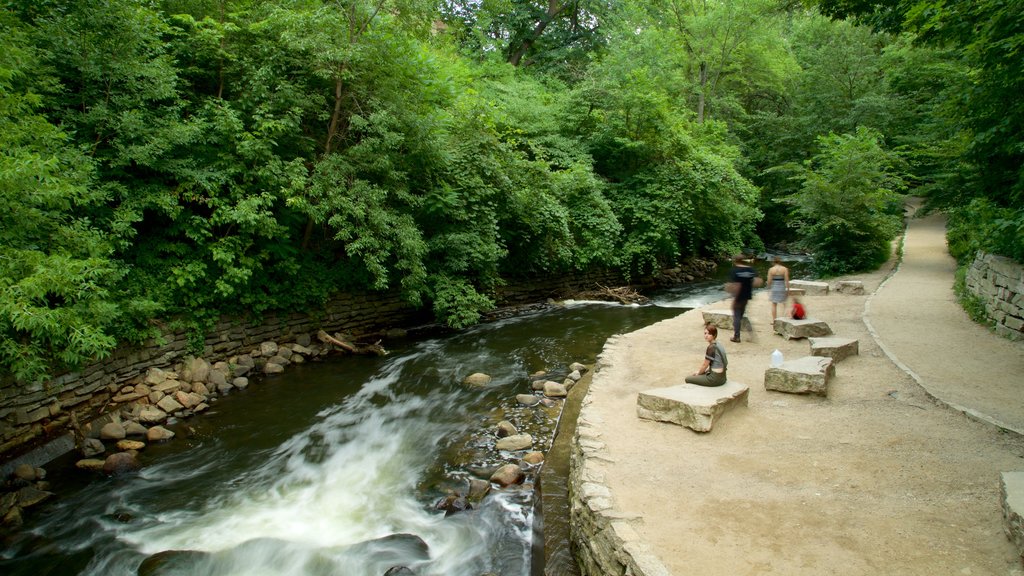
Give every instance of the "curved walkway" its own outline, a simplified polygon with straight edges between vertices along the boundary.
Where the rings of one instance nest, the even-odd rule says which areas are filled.
[[[791,360],[810,354],[807,340],[786,340],[772,333],[767,295],[758,293],[747,309],[757,337],[735,345],[723,339],[729,355],[729,379],[749,385],[748,406],[725,413],[710,432],[701,434],[679,426],[638,419],[635,401],[640,391],[679,384],[699,366],[704,348],[700,309],[609,340],[600,357],[578,420],[573,478],[584,483],[574,496],[599,516],[600,539],[616,541],[610,552],[637,575],[723,575],[784,574],[791,576],[838,574],[845,576],[961,574],[1024,575],[1016,550],[1003,533],[999,496],[1001,472],[1024,470],[1024,437],[1003,431],[1024,428],[1023,344],[1004,340],[967,320],[952,296],[954,265],[946,253],[941,216],[909,220],[902,264],[894,259],[880,270],[846,278],[863,281],[867,294],[806,296],[809,316],[826,321],[837,335],[859,340],[859,354],[838,362],[826,398],[766,391],[762,382],[774,348]],[[602,542],[582,540],[574,531],[577,546],[595,548]],[[729,310],[728,300],[704,308]]]
[[[910,218],[906,232],[902,262],[896,271],[866,303],[864,319],[873,336],[890,359],[907,372],[935,399],[969,415],[1007,430],[1024,435],[1024,343],[1009,341],[972,321],[957,303],[952,287],[957,262],[948,254],[945,236],[946,218],[939,213],[920,218]]]

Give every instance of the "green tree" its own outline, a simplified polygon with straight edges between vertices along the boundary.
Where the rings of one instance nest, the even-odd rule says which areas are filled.
[[[106,234],[89,218],[80,216],[108,200],[100,188],[95,185],[93,163],[73,145],[66,133],[50,123],[40,112],[41,90],[51,86],[51,78],[39,73],[43,64],[29,42],[30,35],[8,12],[0,12],[0,202],[5,208],[0,214],[0,365],[18,380],[31,383],[47,376],[56,368],[75,368],[90,359],[108,354],[117,342],[111,329],[127,311],[120,308],[113,288],[124,271],[110,258],[113,248]]]
[[[841,135],[831,134],[819,138],[820,151],[800,167],[790,167],[797,170],[796,179],[802,184],[800,189],[787,200],[794,205],[796,218],[792,223],[798,230],[802,244],[814,254],[814,268],[823,275],[836,275],[873,269],[883,263],[891,253],[891,241],[899,232],[901,221],[899,194],[903,187],[898,158],[881,146],[881,134],[861,126],[855,133]]]

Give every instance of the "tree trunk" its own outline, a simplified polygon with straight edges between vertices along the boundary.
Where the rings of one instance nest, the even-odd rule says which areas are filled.
[[[699,88],[698,93],[697,116],[698,124],[703,124],[705,112],[705,91],[707,83],[707,66],[706,62],[701,62],[699,70]]]
[[[549,0],[547,10],[543,18],[536,25],[533,31],[508,58],[508,63],[518,67],[522,59],[535,42],[542,34],[551,21],[567,8],[567,4],[561,4],[556,0]]]

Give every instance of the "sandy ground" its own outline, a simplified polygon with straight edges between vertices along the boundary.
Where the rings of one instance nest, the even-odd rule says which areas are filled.
[[[911,220],[904,263],[888,281],[896,260],[876,272],[848,278],[862,280],[868,293],[863,296],[836,294],[804,298],[810,317],[827,321],[837,336],[858,338],[860,354],[840,362],[826,398],[768,392],[762,384],[772,350],[780,349],[788,360],[810,354],[807,340],[787,341],[771,332],[770,305],[764,292],[757,294],[746,311],[754,326],[754,337],[734,345],[721,335],[730,357],[729,378],[749,385],[749,406],[726,413],[708,434],[637,418],[635,407],[639,391],[678,384],[698,367],[703,353],[702,322],[699,309],[609,341],[590,389],[587,410],[599,424],[609,459],[598,464],[611,490],[616,513],[637,518],[631,523],[653,553],[676,575],[1023,575],[1021,560],[1003,532],[999,500],[1000,472],[1024,469],[1023,437],[972,417],[933,399],[951,395],[961,405],[996,412],[1000,421],[1024,422],[1020,344],[986,346],[1000,339],[979,327],[971,341],[947,341],[943,335],[952,301],[927,295],[920,282],[940,291],[952,285],[952,269],[931,265],[933,276],[914,276],[915,285],[901,286],[902,269],[920,256],[912,241],[923,220]],[[962,380],[942,373],[944,365],[964,361],[966,372],[978,376],[961,389]],[[971,352],[1005,378],[990,382],[987,371],[963,357]],[[928,391],[928,380],[936,370],[943,380],[940,392]],[[726,300],[706,308],[729,308]]]

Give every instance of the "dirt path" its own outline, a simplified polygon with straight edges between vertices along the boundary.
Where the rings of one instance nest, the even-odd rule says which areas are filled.
[[[748,308],[757,340],[734,345],[724,338],[730,358],[730,378],[750,385],[749,406],[725,414],[710,433],[700,434],[678,426],[637,419],[634,405],[638,391],[677,384],[698,366],[703,351],[701,314],[698,310],[608,341],[588,396],[584,417],[600,429],[606,452],[596,465],[611,491],[616,514],[632,519],[633,528],[673,574],[731,575],[1024,575],[1014,549],[1003,533],[999,499],[999,472],[1024,469],[1024,439],[939,404],[875,342],[862,316],[869,297],[837,294],[805,298],[810,316],[827,321],[836,335],[859,339],[860,354],[840,362],[827,399],[764,391],[763,375],[773,348],[793,359],[810,353],[806,340],[786,341],[772,334],[767,294],[759,293]],[[911,244],[907,261],[870,304],[871,320],[896,353],[923,378],[957,356],[938,344],[906,352],[899,341],[922,342],[946,329],[940,309],[954,305],[946,299],[919,298],[917,292],[898,287],[918,256]],[[996,337],[981,331],[987,363],[1012,370],[1022,348],[987,347]],[[849,278],[863,281],[869,294],[878,290],[893,263],[876,272]],[[933,268],[935,280],[949,287],[952,274],[946,266]],[[978,390],[963,390],[962,403],[970,403]],[[726,301],[707,308],[729,308]],[[994,406],[1009,405],[995,398]]]

